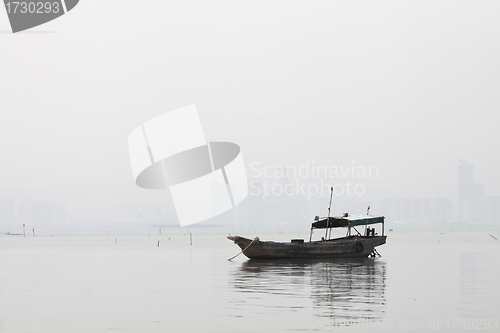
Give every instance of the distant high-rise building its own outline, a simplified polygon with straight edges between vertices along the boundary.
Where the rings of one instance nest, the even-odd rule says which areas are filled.
[[[452,219],[452,206],[450,201],[446,198],[437,198],[432,200],[432,220],[437,223],[450,222]]]
[[[458,169],[458,178],[459,196],[459,200],[461,201],[473,198],[475,193],[474,186],[474,169],[473,165],[468,162],[463,160],[459,160]]]
[[[469,200],[476,199],[480,199],[484,197],[484,184],[474,182],[474,166],[468,162],[464,160],[459,160],[458,169],[459,201]]]

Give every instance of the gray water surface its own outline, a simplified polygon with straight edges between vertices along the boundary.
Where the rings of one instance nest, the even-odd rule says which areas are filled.
[[[242,255],[231,261],[226,260],[239,252],[239,248],[223,235],[193,235],[192,247],[188,235],[92,236],[48,236],[38,237],[0,236],[0,332],[223,332],[352,331],[425,331],[429,330],[470,331],[499,331],[497,305],[500,295],[499,242],[484,231],[478,232],[436,232],[388,233],[387,244],[378,248],[383,257],[374,259],[270,261],[250,261]],[[284,234],[264,235],[241,235],[266,240],[286,241],[306,235]],[[500,238],[499,231],[491,231],[490,235]]]

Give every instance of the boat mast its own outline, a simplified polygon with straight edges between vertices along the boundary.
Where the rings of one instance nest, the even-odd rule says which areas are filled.
[[[331,209],[331,205],[333,193],[333,187],[331,187],[331,192],[329,205],[328,210],[328,214],[326,228],[325,238],[326,240],[328,235],[329,221],[330,213]]]

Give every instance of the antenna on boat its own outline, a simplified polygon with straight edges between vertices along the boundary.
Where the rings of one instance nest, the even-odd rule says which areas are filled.
[[[367,215],[369,215],[370,206],[368,206],[367,211]]]
[[[328,210],[328,215],[327,219],[326,230],[325,238],[326,240],[328,235],[329,221],[330,213],[331,209],[331,205],[333,193],[333,187],[331,187],[331,192],[329,205]]]

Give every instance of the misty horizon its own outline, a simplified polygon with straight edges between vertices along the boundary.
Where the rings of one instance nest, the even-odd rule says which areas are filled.
[[[235,142],[241,147],[248,176],[252,176],[252,165],[289,167],[298,169],[310,161],[320,166],[346,168],[352,165],[377,168],[377,176],[358,179],[365,189],[362,199],[368,201],[411,198],[448,198],[452,203],[458,200],[458,160],[466,160],[474,165],[475,182],[484,184],[484,195],[500,194],[500,158],[495,149],[500,137],[496,120],[500,105],[498,71],[500,22],[496,18],[500,3],[484,2],[479,6],[469,2],[363,2],[361,6],[353,3],[318,2],[314,4],[278,2],[272,4],[257,1],[248,4],[208,3],[200,2],[196,5],[161,3],[152,11],[125,5],[116,10],[111,4],[82,3],[68,15],[35,29],[54,30],[51,34],[2,35],[1,62],[2,120],[0,127],[2,169],[0,199],[41,201],[62,207],[127,205],[171,207],[172,200],[168,191],[144,190],[135,185],[127,149],[127,137],[132,130],[149,119],[182,106],[196,104],[207,141]],[[0,30],[9,30],[6,13],[0,10]],[[110,20],[105,13],[115,10],[115,20]],[[134,16],[134,25],[121,20]],[[316,182],[312,176],[299,184]]]

